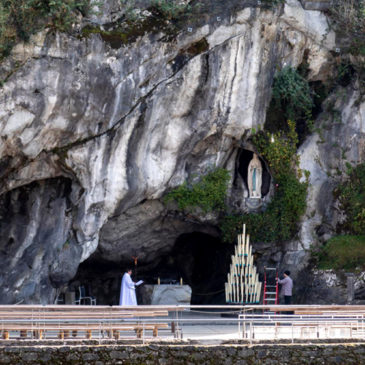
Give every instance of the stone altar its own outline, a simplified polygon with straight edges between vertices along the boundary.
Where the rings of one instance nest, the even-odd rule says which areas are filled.
[[[155,305],[190,305],[192,291],[189,285],[160,284],[162,285],[144,285],[141,289],[141,295],[143,298],[143,303],[138,303],[148,305],[148,304]]]

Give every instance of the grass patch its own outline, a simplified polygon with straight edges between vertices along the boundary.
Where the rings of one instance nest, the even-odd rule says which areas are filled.
[[[328,269],[341,270],[353,270],[358,269],[362,270],[365,269],[365,235],[359,236],[343,235],[334,237],[327,242],[318,255],[318,268],[324,270]]]

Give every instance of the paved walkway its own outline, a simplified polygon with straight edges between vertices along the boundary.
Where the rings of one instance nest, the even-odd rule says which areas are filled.
[[[190,311],[186,311],[179,314],[179,328],[181,331],[181,338],[184,340],[188,340],[197,341],[201,343],[206,341],[210,343],[213,342],[219,343],[223,341],[234,340],[240,339],[238,326],[237,317],[232,315],[226,315],[230,312],[223,312],[223,317],[220,312]],[[171,318],[175,318],[175,316],[170,314]]]

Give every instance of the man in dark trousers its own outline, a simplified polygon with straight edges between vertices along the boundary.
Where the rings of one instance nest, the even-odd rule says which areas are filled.
[[[282,285],[281,290],[281,295],[284,296],[284,303],[289,305],[291,304],[292,294],[293,282],[291,278],[290,277],[290,270],[289,272],[288,270],[284,272],[284,278],[278,280],[278,283]]]

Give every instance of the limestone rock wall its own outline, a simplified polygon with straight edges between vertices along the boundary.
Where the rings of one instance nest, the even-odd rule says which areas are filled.
[[[209,19],[191,31],[181,30],[173,40],[167,40],[162,31],[145,34],[133,42],[113,48],[96,33],[86,37],[40,33],[31,38],[30,43],[16,45],[10,57],[0,64],[0,76],[6,81],[0,91],[0,145],[1,251],[6,265],[2,265],[1,276],[7,284],[0,287],[1,298],[9,302],[50,302],[54,300],[56,290],[73,276],[79,264],[97,250],[102,259],[125,263],[136,251],[140,252],[146,265],[153,263],[160,254],[169,250],[180,234],[193,231],[216,232],[213,221],[193,222],[170,215],[159,199],[170,189],[179,185],[189,176],[207,171],[211,166],[226,167],[234,176],[235,160],[238,148],[253,128],[264,125],[266,107],[270,101],[270,89],[276,68],[287,65],[298,66],[306,53],[311,81],[327,78],[333,64],[334,34],[329,30],[326,16],[320,12],[304,10],[298,0],[289,0],[275,11],[252,6],[250,2],[232,1],[237,9],[219,20]],[[310,170],[314,191],[327,182],[318,167],[307,163],[317,146],[314,137],[303,145],[302,165]],[[348,99],[344,113],[344,124],[351,121],[359,133],[364,133],[363,118],[364,104],[355,104]],[[298,260],[298,251],[308,248],[314,224],[304,220],[300,244],[294,243],[286,262]],[[94,20],[101,24],[116,20],[121,16],[116,1],[106,1],[101,15]],[[352,131],[347,131],[347,139],[357,143],[358,137],[352,139]],[[333,138],[341,131],[333,131]],[[319,185],[316,180],[317,175],[321,177]],[[8,288],[17,288],[13,294]],[[21,208],[24,215],[16,213]]]

